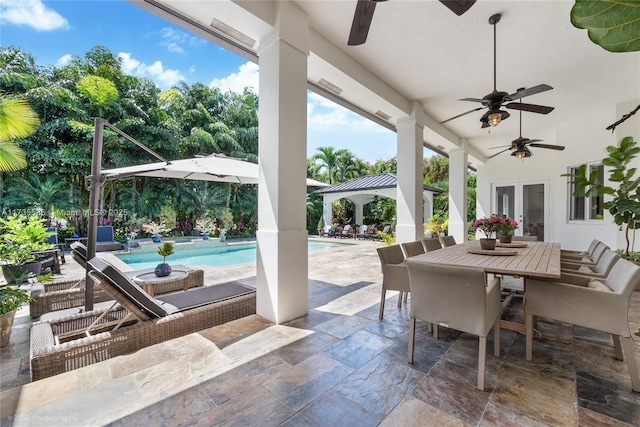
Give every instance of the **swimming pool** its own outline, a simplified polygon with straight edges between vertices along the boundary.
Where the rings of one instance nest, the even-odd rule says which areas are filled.
[[[256,244],[255,243],[237,244],[225,246],[202,248],[185,248],[181,245],[175,245],[175,253],[167,258],[167,262],[171,264],[181,264],[193,266],[203,265],[212,266],[223,266],[253,262],[256,262]],[[117,255],[121,260],[134,269],[139,269],[154,268],[162,261],[162,257],[155,252],[157,251],[140,253],[134,249],[131,253]],[[351,245],[349,243],[325,242],[309,240],[308,245],[308,250],[311,251],[330,248],[338,246]]]

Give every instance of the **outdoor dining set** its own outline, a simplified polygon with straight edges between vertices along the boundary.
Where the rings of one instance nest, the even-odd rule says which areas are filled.
[[[535,338],[541,334],[536,328],[538,316],[611,334],[616,358],[620,360],[626,359],[633,391],[640,392],[640,382],[628,316],[631,295],[640,281],[640,267],[622,258],[603,243],[595,239],[585,251],[562,250],[559,243],[522,241],[499,245],[493,252],[480,250],[479,242],[473,241],[457,245],[449,239],[444,243],[442,238],[426,238],[422,240],[377,248],[383,272],[382,292],[379,317],[383,319],[386,290],[399,291],[398,307],[410,297],[408,360],[412,364],[416,334],[416,320],[427,322],[429,331],[438,339],[439,328],[448,328],[474,335],[479,337],[477,389],[484,390],[485,382],[486,349],[489,332],[493,331],[493,355],[500,358],[500,330],[504,329],[516,331],[526,336],[526,360],[533,361],[536,345]],[[523,298],[523,323],[506,322],[500,318],[514,296]],[[520,289],[511,289],[504,285],[512,277],[521,278],[523,284]]]

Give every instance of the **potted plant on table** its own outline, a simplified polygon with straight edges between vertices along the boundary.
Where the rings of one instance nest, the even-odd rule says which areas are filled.
[[[171,269],[170,265],[166,263],[166,257],[172,255],[174,252],[174,248],[173,243],[169,242],[165,242],[158,247],[158,254],[163,256],[163,262],[157,265],[154,272],[157,277],[165,277],[171,274]]]
[[[479,229],[485,236],[485,238],[480,238],[481,249],[486,250],[491,250],[495,249],[496,240],[495,236],[504,222],[504,219],[497,215],[493,214],[488,218],[486,217],[477,219],[472,225],[473,229],[477,232]]]
[[[507,217],[503,218],[503,222],[499,225],[498,236],[500,243],[511,243],[512,238],[514,230],[518,228],[519,224],[513,218]]]

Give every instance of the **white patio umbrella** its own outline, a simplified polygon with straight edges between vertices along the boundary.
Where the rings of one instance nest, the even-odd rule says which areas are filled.
[[[242,184],[258,184],[258,165],[246,161],[217,154],[211,156],[169,161],[103,119],[95,117],[91,175],[85,178],[90,191],[87,250],[87,259],[95,256],[99,199],[102,185],[109,180],[123,179],[130,176],[142,176],[225,182],[232,182]],[[162,161],[153,163],[106,170],[101,170],[103,141],[103,134],[105,125],[112,130]],[[93,290],[94,284],[87,267],[86,283],[85,310],[93,310]],[[328,184],[307,178],[307,186],[328,186]]]
[[[121,179],[132,176],[139,176],[209,181],[224,182],[230,182],[242,184],[258,184],[258,165],[253,163],[219,154],[213,154],[209,156],[146,164],[112,169],[102,170],[100,174],[104,180],[112,180]],[[328,186],[329,184],[307,178],[307,186]]]

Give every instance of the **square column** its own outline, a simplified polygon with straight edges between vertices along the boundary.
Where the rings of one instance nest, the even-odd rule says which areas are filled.
[[[308,27],[307,16],[296,6],[289,2],[275,2],[277,16],[274,31],[262,40],[258,51],[260,71],[259,78],[260,94],[259,117],[259,176],[257,250],[257,314],[279,324],[308,313],[308,255],[306,221],[306,150],[307,128],[307,39]]]
[[[396,241],[400,243],[414,241],[422,238],[424,233],[423,226],[423,177],[422,173],[423,167],[423,134],[424,112],[420,103],[414,101],[412,116],[400,119],[397,126],[397,210]]]
[[[449,152],[449,217],[448,234],[454,236],[455,240],[460,243],[468,241],[467,224],[467,183],[468,155],[464,149],[456,149]]]
[[[332,224],[333,215],[332,208],[332,202],[325,197],[327,196],[323,196],[323,217],[325,225],[329,225]]]

